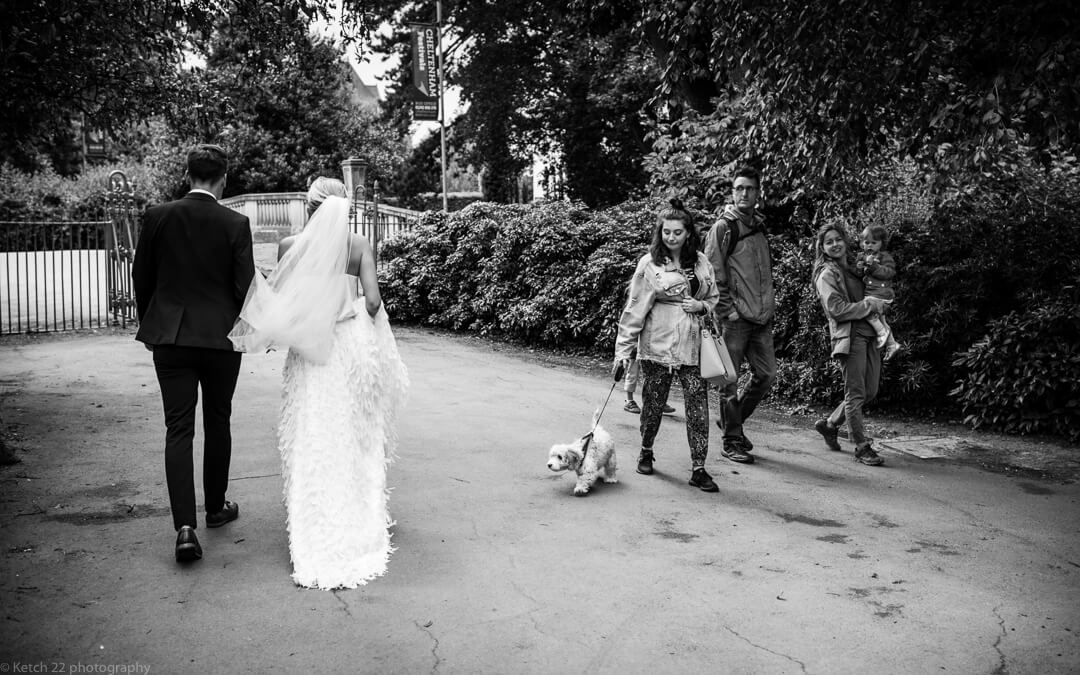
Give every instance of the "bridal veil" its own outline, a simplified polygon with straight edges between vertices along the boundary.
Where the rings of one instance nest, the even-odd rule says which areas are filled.
[[[311,217],[305,227],[268,277],[256,274],[249,289],[238,320],[228,337],[237,351],[256,352],[272,347],[290,348],[312,362],[324,363],[329,354],[337,321],[350,315],[356,281],[346,275],[349,256],[349,200],[338,196],[328,196]]]

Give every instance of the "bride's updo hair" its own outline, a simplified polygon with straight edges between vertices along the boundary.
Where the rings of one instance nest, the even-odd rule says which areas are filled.
[[[348,199],[348,195],[344,183],[340,180],[322,176],[315,179],[312,183],[307,193],[307,214],[309,218],[325,200],[329,196],[337,196]]]

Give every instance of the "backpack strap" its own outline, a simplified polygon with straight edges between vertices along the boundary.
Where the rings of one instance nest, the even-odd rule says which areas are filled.
[[[721,220],[727,225],[727,232],[724,236],[727,241],[726,250],[726,256],[730,258],[742,236],[740,224],[737,219],[727,218],[726,214],[721,216]]]

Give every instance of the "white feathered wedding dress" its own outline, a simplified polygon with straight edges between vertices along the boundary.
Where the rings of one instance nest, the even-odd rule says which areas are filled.
[[[408,377],[383,307],[372,318],[356,295],[356,278],[344,273],[348,258],[348,201],[332,196],[323,203],[265,282],[258,274],[231,337],[243,351],[257,351],[272,345],[290,347],[283,369],[282,400],[278,436],[294,583],[306,587],[326,589],[355,587],[385,573],[391,551],[386,474],[396,443],[396,417],[407,394]]]

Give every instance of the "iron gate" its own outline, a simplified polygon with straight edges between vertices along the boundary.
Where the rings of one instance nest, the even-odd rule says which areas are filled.
[[[136,318],[131,286],[130,267],[138,230],[134,193],[123,173],[115,170],[110,176],[106,199],[106,221],[0,221],[0,334],[20,334],[124,326]]]

